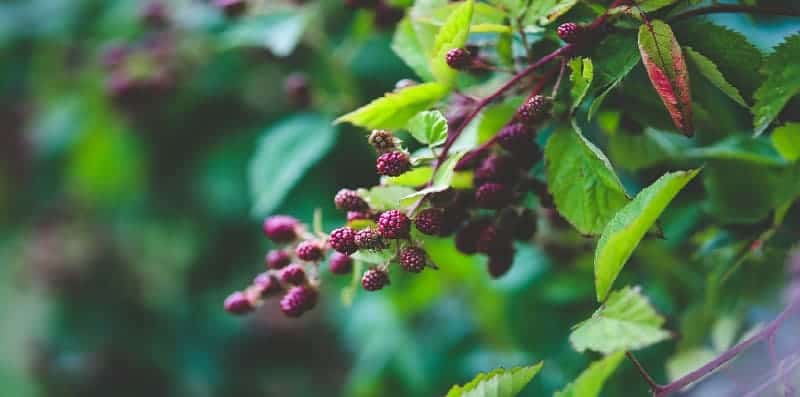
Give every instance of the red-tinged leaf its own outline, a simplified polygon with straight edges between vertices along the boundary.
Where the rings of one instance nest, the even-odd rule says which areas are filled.
[[[688,136],[693,136],[691,97],[688,72],[681,49],[670,27],[663,22],[657,20],[640,26],[638,38],[640,52],[651,83],[662,100],[676,127]]]

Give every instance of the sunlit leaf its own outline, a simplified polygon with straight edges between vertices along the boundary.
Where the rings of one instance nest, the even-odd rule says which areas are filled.
[[[443,144],[447,137],[448,125],[447,120],[441,112],[437,111],[426,111],[418,114],[408,121],[407,128],[413,137],[423,144],[431,146],[437,146]]]
[[[450,49],[463,47],[467,40],[470,30],[474,7],[473,0],[467,0],[459,5],[449,16],[437,33],[434,45],[429,57],[431,68],[433,74],[439,82],[446,86],[452,85],[457,74],[455,70],[448,66],[445,59],[446,54]]]
[[[800,158],[800,123],[795,122],[791,122],[775,129],[771,135],[772,142],[776,150],[786,159],[790,161],[794,161]]]
[[[795,34],[785,39],[783,43],[776,47],[772,53],[766,59],[762,66],[761,73],[767,78],[754,94],[755,102],[753,107],[755,134],[761,134],[771,124],[791,98],[800,93],[800,34]]]
[[[570,90],[573,111],[581,104],[587,93],[593,79],[593,64],[591,59],[578,57],[570,60],[569,65],[571,70],[570,79],[572,86]]]
[[[702,54],[694,50],[690,47],[685,48],[689,59],[696,65],[698,69],[712,84],[718,88],[725,94],[737,103],[746,108],[749,107],[740,93],[738,89],[729,83],[713,62]]]
[[[396,92],[390,92],[364,106],[338,118],[335,123],[348,122],[367,129],[397,129],[404,128],[409,120],[419,112],[427,109],[448,94],[448,87],[439,83],[427,83],[409,87]]]
[[[501,369],[496,369],[488,373],[480,373],[470,382],[462,386],[457,385],[452,387],[445,397],[512,397],[517,395],[533,378],[542,369],[543,363],[541,362],[531,366],[513,368],[509,370]]]
[[[624,352],[620,351],[593,363],[576,378],[575,381],[569,384],[562,390],[555,393],[553,397],[597,397],[600,393],[606,381],[614,372],[624,358]]]

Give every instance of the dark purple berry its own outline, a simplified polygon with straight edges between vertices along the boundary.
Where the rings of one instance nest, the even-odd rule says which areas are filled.
[[[296,255],[302,260],[311,262],[318,261],[323,258],[323,251],[322,247],[319,243],[315,241],[308,240],[300,243],[296,248]]]
[[[263,226],[264,234],[271,240],[278,243],[283,243],[293,241],[297,236],[297,229],[299,225],[298,220],[290,216],[280,215],[276,215],[265,219]]]
[[[234,314],[243,314],[253,311],[254,307],[250,301],[242,291],[236,291],[227,297],[224,302],[224,307],[227,312]]]
[[[512,199],[512,193],[510,189],[507,185],[498,183],[490,182],[479,186],[475,193],[475,197],[476,203],[479,208],[494,209],[499,209],[508,205]]]
[[[388,273],[384,270],[377,268],[373,268],[368,270],[363,274],[361,282],[363,288],[368,291],[376,291],[381,289],[390,283]]]
[[[557,28],[557,33],[559,37],[565,42],[570,44],[579,42],[584,31],[583,27],[573,22],[569,22],[561,24]]]
[[[389,29],[395,26],[404,16],[404,10],[405,9],[388,4],[384,1],[379,1],[375,7],[375,15],[374,20],[375,26],[381,29]]]
[[[409,237],[410,227],[411,222],[405,214],[398,210],[390,210],[381,214],[378,220],[378,231],[383,238],[390,239],[403,239]]]
[[[416,226],[419,231],[427,235],[437,236],[441,234],[445,222],[443,210],[438,208],[429,208],[419,212],[414,221]]]
[[[362,220],[371,220],[372,218],[371,214],[369,212],[355,211],[348,211],[347,214],[347,221],[350,222]]]
[[[530,143],[533,137],[533,134],[530,128],[521,123],[512,123],[503,127],[497,136],[497,141],[500,146],[507,150],[512,150],[519,145]]]
[[[378,174],[384,176],[390,176],[392,177],[401,175],[411,168],[409,157],[406,153],[399,151],[393,151],[382,154],[378,158],[376,164],[376,169]]]
[[[358,248],[355,241],[355,234],[354,230],[348,227],[342,227],[334,230],[330,233],[328,242],[332,248],[338,252],[348,255],[352,254],[357,251]]]
[[[290,264],[291,260],[290,254],[285,251],[279,250],[273,250],[268,252],[265,259],[266,264],[267,268],[277,270],[285,267]]]
[[[385,248],[385,244],[380,234],[375,229],[371,228],[367,228],[357,232],[355,235],[355,243],[359,249],[375,250],[379,250]]]
[[[335,252],[331,257],[329,261],[329,266],[330,270],[333,274],[342,275],[349,274],[352,270],[353,261],[351,257],[347,255],[337,252]]]
[[[465,209],[459,206],[455,206],[450,208],[445,209],[443,219],[441,230],[439,234],[441,236],[448,236],[453,234],[464,222],[467,217],[467,213]]]
[[[518,214],[514,220],[514,238],[520,241],[530,240],[535,234],[537,230],[537,217],[534,211],[530,209],[525,209],[519,214]]]
[[[517,111],[517,118],[524,124],[530,125],[540,121],[549,113],[552,107],[552,101],[550,98],[540,95],[535,95],[524,102]]]
[[[309,82],[305,74],[297,72],[288,75],[284,82],[284,92],[289,103],[293,106],[299,108],[304,108],[310,106],[311,102],[311,94]]]
[[[335,195],[334,202],[338,209],[348,211],[365,211],[370,208],[364,199],[360,197],[356,191],[348,189],[342,189]]]
[[[313,286],[304,285],[292,287],[281,300],[279,305],[282,312],[289,317],[298,317],[315,306],[317,302],[318,296],[317,290]]]
[[[542,157],[542,153],[539,147],[534,142],[527,142],[510,149],[511,157],[516,167],[523,169],[529,169],[539,161]]]
[[[292,264],[281,270],[280,275],[280,280],[284,283],[294,285],[300,285],[304,284],[307,280],[305,270],[301,265],[297,264]]]
[[[492,225],[488,219],[478,219],[468,223],[457,232],[455,239],[455,244],[457,249],[463,253],[468,254],[473,254],[478,251],[477,246],[478,240],[483,230]]]
[[[368,142],[374,149],[380,153],[384,153],[392,151],[396,149],[396,144],[395,139],[393,135],[390,131],[386,130],[373,130],[370,134],[368,138]]]
[[[399,262],[402,268],[407,272],[418,273],[422,271],[426,264],[426,254],[423,249],[416,247],[404,247],[399,254]]]
[[[507,248],[511,243],[511,238],[505,231],[493,225],[489,225],[482,230],[479,235],[476,244],[477,251],[486,254],[491,254],[496,252],[500,252]]]
[[[259,292],[260,297],[266,297],[271,296],[283,290],[279,281],[274,275],[265,272],[258,275],[253,281],[253,285],[257,287]]]
[[[473,61],[473,56],[467,49],[463,48],[453,48],[446,52],[445,58],[447,65],[454,69],[459,70],[463,70],[468,68],[472,65]]]
[[[215,6],[222,10],[225,15],[232,18],[240,16],[246,11],[247,7],[247,0],[213,0]]]
[[[345,6],[355,9],[362,8],[371,8],[376,6],[378,0],[344,0]]]
[[[483,160],[479,166],[475,169],[474,176],[475,183],[498,182],[512,182],[516,177],[518,173],[514,163],[510,158],[503,156],[493,154]]]
[[[539,198],[540,204],[543,208],[547,208],[551,209],[555,208],[554,198],[550,192],[549,193],[548,185],[536,179],[533,183],[533,187],[532,189]]]
[[[494,252],[489,255],[488,266],[488,271],[492,278],[498,278],[506,274],[510,269],[513,263],[514,255],[513,247],[510,246],[505,249]]]

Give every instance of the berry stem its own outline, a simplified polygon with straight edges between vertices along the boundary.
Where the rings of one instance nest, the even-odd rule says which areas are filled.
[[[718,13],[743,13],[793,17],[800,17],[800,11],[789,8],[753,6],[738,4],[713,4],[708,6],[691,9],[677,14],[667,19],[670,21],[676,21],[687,18],[697,16]]]
[[[551,97],[554,98],[557,96],[559,87],[565,72],[566,66],[566,58],[562,58],[559,73],[552,90]]]

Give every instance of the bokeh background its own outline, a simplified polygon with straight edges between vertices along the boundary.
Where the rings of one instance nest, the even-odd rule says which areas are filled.
[[[327,230],[343,222],[333,207],[331,198],[340,187],[368,186],[378,182],[372,170],[374,156],[360,131],[347,125],[331,126],[332,118],[392,89],[396,81],[414,76],[390,50],[392,20],[377,20],[367,11],[352,12],[336,0],[309,0],[306,5],[271,0],[253,1],[246,19],[231,19],[205,0],[144,1],[128,0],[0,0],[0,396],[42,396],[440,396],[454,383],[463,383],[480,371],[547,360],[544,369],[524,395],[542,395],[563,386],[593,358],[574,352],[565,338],[570,327],[593,312],[590,242],[566,230],[553,230],[538,245],[519,246],[518,265],[501,281],[491,281],[482,266],[442,266],[442,270],[400,279],[380,295],[358,292],[349,306],[339,297],[351,282],[326,275],[324,298],[317,309],[297,321],[284,318],[273,303],[246,317],[234,317],[222,311],[222,300],[258,273],[269,245],[259,227],[267,213],[287,213],[309,222],[320,207]],[[650,281],[645,289],[675,329],[675,313],[686,303],[672,285],[692,274]],[[653,241],[643,244],[638,261],[656,263],[648,270],[633,266],[628,281],[637,279],[637,272],[666,275],[677,260],[667,242]],[[624,365],[607,390],[608,395],[644,395],[647,389],[630,367]],[[749,37],[765,49],[778,42],[797,25],[764,24]],[[671,343],[664,343],[643,353],[643,359],[662,378]],[[694,208],[669,213],[664,228],[675,235]],[[764,256],[760,261],[781,273],[785,258]],[[262,139],[279,137],[280,145],[264,147]],[[761,320],[775,311],[755,311]]]

